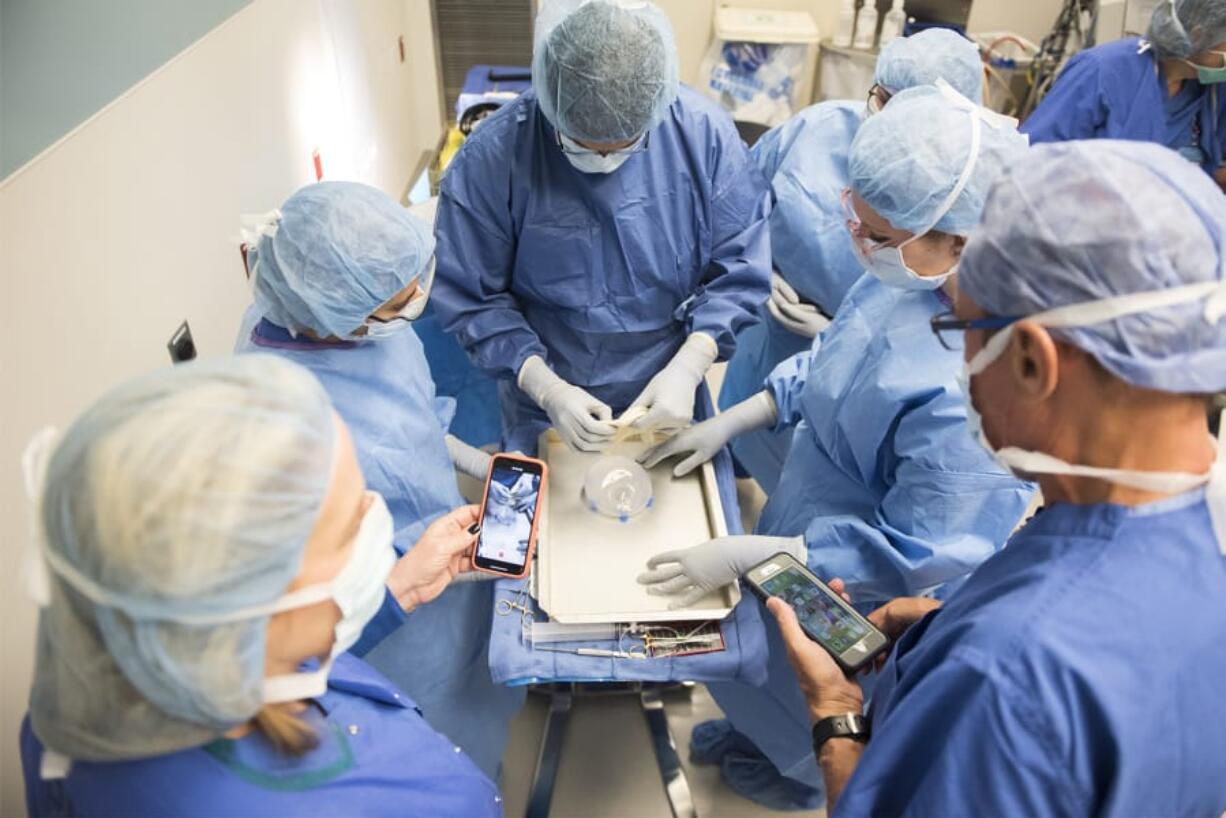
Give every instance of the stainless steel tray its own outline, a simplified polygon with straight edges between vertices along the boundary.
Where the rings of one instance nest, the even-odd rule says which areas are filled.
[[[723,619],[739,601],[741,592],[736,582],[713,592],[689,609],[668,610],[669,598],[649,595],[635,578],[646,569],[647,559],[661,552],[691,546],[728,534],[713,467],[709,463],[681,479],[673,478],[671,460],[650,471],[654,495],[653,506],[625,523],[593,512],[581,497],[586,470],[603,455],[571,451],[552,429],[540,437],[539,455],[549,466],[548,488],[538,529],[537,557],[534,577],[535,595],[541,607],[556,621],[566,623],[646,622]],[[638,455],[651,445],[638,440],[615,444],[606,454]]]

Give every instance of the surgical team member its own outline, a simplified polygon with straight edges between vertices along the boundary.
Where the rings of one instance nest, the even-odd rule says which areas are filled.
[[[770,216],[771,250],[774,267],[770,299],[758,309],[759,321],[738,333],[736,351],[728,365],[718,401],[723,411],[759,392],[775,366],[795,354],[810,349],[864,269],[853,249],[840,199],[848,184],[848,154],[861,122],[887,104],[891,96],[908,88],[944,79],[967,98],[981,103],[984,71],[977,46],[949,29],[930,29],[889,43],[879,55],[867,104],[862,100],[831,100],[815,104],[763,136],[750,153],[770,183],[774,205]],[[735,438],[730,447],[738,462],[769,495],[775,488],[792,439],[792,428],[749,432]]]
[[[539,434],[552,424],[572,448],[597,451],[612,440],[614,416],[634,405],[640,427],[677,428],[693,419],[697,387],[716,358],[733,352],[734,336],[768,295],[769,249],[767,189],[727,114],[714,103],[677,84],[678,58],[668,18],[654,4],[593,0],[549,0],[536,17],[532,90],[502,108],[471,135],[443,178],[436,230],[439,272],[434,299],[440,316],[479,366],[499,377],[506,448],[535,453]]]
[[[1037,477],[1047,506],[945,602],[899,598],[871,616],[896,641],[870,706],[871,735],[838,729],[818,748],[834,816],[1219,816],[1226,810],[1226,650],[1226,472],[1206,425],[1207,395],[1226,390],[1226,200],[1204,174],[1160,145],[1098,140],[1040,147],[997,185],[962,257],[956,318],[933,326],[947,336],[963,335],[978,439],[1010,469]],[[772,600],[821,737],[833,732],[828,716],[860,713],[860,692],[800,630],[785,603]]]
[[[325,182],[304,187],[287,200],[249,253],[258,322],[247,336],[239,339],[238,350],[267,352],[299,363],[317,376],[352,432],[358,458],[369,484],[385,498],[394,520],[396,548],[403,553],[431,521],[462,504],[449,451],[468,473],[484,479],[489,456],[444,434],[446,418],[438,411],[452,402],[437,400],[421,343],[409,325],[423,310],[431,287],[433,242],[427,226],[377,189],[353,182]],[[355,650],[414,698],[432,725],[466,749],[488,775],[496,778],[511,720],[523,701],[523,692],[493,684],[486,659],[493,599],[491,584],[478,583],[453,586],[433,607],[415,613],[381,645],[364,638]]]
[[[1028,144],[1013,123],[968,101],[945,83],[905,90],[859,128],[849,160],[848,224],[868,274],[854,286],[815,349],[781,363],[762,392],[717,417],[685,431],[644,456],[649,464],[675,454],[690,455],[675,469],[682,474],[717,452],[738,429],[793,425],[796,431],[777,491],[769,498],[754,536],[727,537],[653,558],[641,580],[655,593],[680,594],[682,606],[781,550],[790,553],[822,577],[842,576],[866,610],[901,595],[949,591],[1003,543],[1024,512],[1033,489],[999,466],[967,436],[960,352],[942,346],[929,330],[930,320],[952,308],[957,264],[968,233],[978,220],[989,187],[1003,169],[1024,160]],[[806,706],[776,629],[769,626],[770,678],[765,688],[729,683],[708,685],[728,719],[697,726],[693,748],[697,758],[720,763],[726,781],[739,792],[769,805],[815,807],[824,801],[812,754]]]
[[[1099,138],[1151,141],[1172,148],[1213,176],[1219,185],[1226,186],[1226,106],[1220,98],[1219,85],[1226,80],[1226,0],[1162,0],[1153,11],[1146,39],[1128,38],[1083,51],[1071,59],[1041,104],[1022,126],[1034,143]]]
[[[21,744],[29,816],[121,816],[502,815],[497,788],[470,760],[424,721],[411,699],[347,651],[381,606],[426,607],[466,565],[476,507],[466,506],[435,521],[408,554],[397,561],[391,548],[392,522],[382,498],[367,489],[348,432],[317,380],[300,367],[270,356],[252,355],[178,365],[128,382],[101,398],[72,425],[49,459],[38,517],[51,598],[40,614],[35,673]]]

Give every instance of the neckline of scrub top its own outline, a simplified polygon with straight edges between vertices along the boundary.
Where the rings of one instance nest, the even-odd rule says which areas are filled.
[[[1111,503],[1077,504],[1062,502],[1042,507],[1017,535],[1016,539],[1052,534],[1066,536],[1081,536],[1108,539],[1114,536],[1120,524],[1128,518],[1150,517],[1182,510],[1205,500],[1206,490],[1201,487],[1191,491],[1138,506],[1125,506]]]
[[[319,745],[300,758],[288,756],[277,750],[257,731],[238,739],[221,738],[203,746],[204,751],[248,783],[268,790],[299,791],[319,786],[342,775],[354,767],[354,752],[344,728],[331,720],[332,714],[348,697],[356,696],[401,709],[417,709],[413,701],[373,668],[362,661],[346,654],[338,657],[329,675],[327,692],[308,702],[308,707],[299,717],[313,728],[319,738]],[[315,659],[302,664],[301,670],[310,670],[319,666]]]
[[[319,341],[303,335],[295,336],[286,329],[273,323],[266,318],[262,318],[252,330],[251,339],[252,343],[260,347],[293,350],[348,349],[358,346],[358,342],[343,340],[332,342]]]

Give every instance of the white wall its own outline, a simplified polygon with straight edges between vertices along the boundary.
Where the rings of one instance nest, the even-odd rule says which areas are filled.
[[[358,178],[399,196],[423,149],[438,140],[438,113],[428,0],[256,0],[0,185],[0,269],[5,287],[0,303],[0,374],[6,384],[0,416],[0,557],[0,616],[4,659],[0,674],[0,816],[21,815],[25,806],[15,739],[27,696],[36,613],[20,587],[17,569],[25,546],[27,513],[17,465],[25,441],[46,423],[63,427],[103,390],[136,373],[168,364],[165,342],[180,320],[188,317],[202,355],[228,352],[248,296],[234,236],[238,214],[268,210],[312,178],[311,151],[320,148],[326,178]],[[396,37],[406,35],[407,62],[400,64]]]

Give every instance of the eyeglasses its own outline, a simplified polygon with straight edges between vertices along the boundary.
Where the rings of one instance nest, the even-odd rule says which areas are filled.
[[[890,100],[893,94],[879,84],[874,84],[868,94],[867,103],[867,107],[870,114],[874,114],[879,113]]]
[[[865,227],[855,211],[851,200],[852,192],[850,188],[845,188],[842,192],[840,199],[846,219],[846,226],[853,240],[863,255],[868,256],[883,248],[898,244],[899,240],[874,241],[865,237],[863,234]]]
[[[609,156],[629,156],[646,151],[649,142],[650,132],[645,133],[630,145],[621,149],[610,151],[600,151],[579,147],[579,148],[568,146],[563,139],[560,132],[555,131],[556,143],[562,153],[573,156],[588,156],[592,155]]]
[[[1000,330],[1014,323],[1020,319],[1016,317],[992,317],[977,319],[957,319],[952,311],[946,311],[933,317],[930,321],[931,330],[945,349],[952,351],[958,351],[964,349],[964,337],[959,334],[971,330]]]

